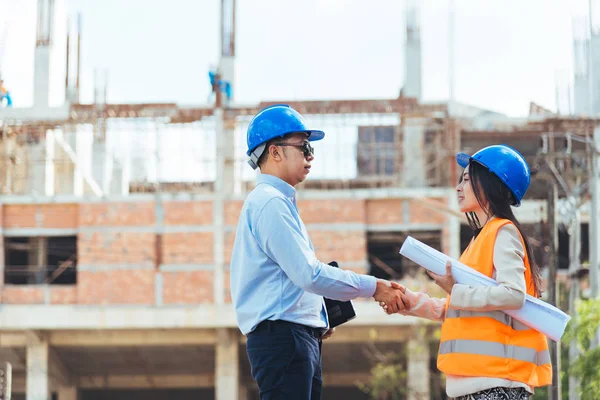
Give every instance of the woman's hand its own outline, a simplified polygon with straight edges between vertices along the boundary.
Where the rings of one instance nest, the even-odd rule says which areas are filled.
[[[452,274],[452,265],[450,261],[446,261],[446,275],[439,275],[429,271],[426,272],[430,277],[434,279],[435,283],[439,286],[446,292],[450,295],[453,287],[456,282]]]

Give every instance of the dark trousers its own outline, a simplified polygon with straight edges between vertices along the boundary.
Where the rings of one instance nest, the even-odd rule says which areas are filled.
[[[322,330],[282,321],[265,321],[247,336],[247,352],[250,363],[252,376],[258,385],[261,400],[320,400],[322,386],[321,343]]]

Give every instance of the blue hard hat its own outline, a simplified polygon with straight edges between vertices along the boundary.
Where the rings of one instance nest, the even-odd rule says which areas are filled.
[[[277,104],[265,108],[258,113],[252,120],[249,125],[247,132],[247,150],[246,154],[251,157],[250,164],[253,168],[256,168],[256,162],[264,150],[264,146],[259,147],[275,137],[282,137],[289,133],[304,132],[309,134],[308,141],[314,141],[323,139],[325,135],[324,131],[307,129],[303,116],[288,105],[284,104]]]
[[[507,145],[491,145],[480,150],[471,156],[464,153],[458,153],[456,156],[456,162],[464,168],[472,161],[475,161],[489,169],[489,171],[495,174],[509,189],[515,197],[515,201],[514,206],[520,206],[521,201],[529,187],[531,174],[529,166],[524,158],[518,151]]]

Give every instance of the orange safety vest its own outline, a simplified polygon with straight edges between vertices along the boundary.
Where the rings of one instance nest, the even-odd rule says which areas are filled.
[[[437,364],[439,370],[448,375],[501,378],[524,383],[533,388],[552,384],[552,369],[547,338],[543,334],[528,327],[501,311],[479,312],[458,310],[449,308],[450,295],[446,302],[446,316],[442,325]],[[491,278],[494,270],[493,259],[493,251],[498,229],[512,221],[504,219],[493,218],[485,224],[478,236],[471,242],[460,258],[460,262]],[[527,294],[534,296],[534,288],[528,258],[525,254],[525,278],[527,285]]]

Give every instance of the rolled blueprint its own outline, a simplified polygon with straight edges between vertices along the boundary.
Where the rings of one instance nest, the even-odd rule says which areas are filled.
[[[495,286],[499,284],[494,280],[417,240],[408,236],[400,249],[400,254],[436,274],[445,275],[446,271],[445,265],[447,260],[451,260],[453,277],[457,283],[473,286]],[[544,334],[556,342],[560,340],[571,317],[559,309],[545,302],[530,295],[526,295],[526,302],[520,310],[503,310],[503,312],[531,328]]]

